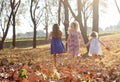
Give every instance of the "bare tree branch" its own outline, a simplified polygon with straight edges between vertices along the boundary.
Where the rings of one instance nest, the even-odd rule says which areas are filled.
[[[39,0],[37,0],[35,6],[33,14],[34,15],[34,19],[36,19],[36,16],[35,18],[36,14],[36,12],[35,14],[38,4]]]
[[[3,6],[4,0],[3,0],[1,4],[0,12],[0,16],[3,10]]]
[[[120,15],[120,9],[118,5],[116,0],[115,1],[115,2],[117,9]]]
[[[34,21],[32,8],[33,6],[33,0],[31,0],[30,9],[30,13],[32,21]]]
[[[69,9],[72,14],[72,15],[76,20],[77,17],[73,11],[69,3],[67,4],[69,5],[67,5]],[[65,3],[63,2],[65,1],[61,0],[63,4]]]
[[[3,6],[4,0],[2,0],[1,4],[0,13],[0,17],[2,17],[2,15],[4,4]],[[4,30],[2,22],[2,18],[0,18],[0,25],[4,36]]]
[[[20,5],[21,1],[22,0],[19,0],[15,6],[16,10],[15,9],[15,14],[16,14]]]
[[[44,12],[42,10],[42,14],[39,16],[37,21],[36,22],[37,27],[40,23],[40,20],[43,15]],[[39,12],[38,15],[40,14]]]
[[[61,8],[61,1],[63,0],[59,0],[59,4],[58,11],[58,23],[60,26],[61,17],[60,19],[61,14],[60,16]]]

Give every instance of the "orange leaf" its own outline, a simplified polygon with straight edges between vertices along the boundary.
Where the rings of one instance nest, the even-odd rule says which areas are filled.
[[[18,80],[19,76],[18,71],[16,70],[13,75],[13,79],[16,80]]]
[[[48,70],[44,68],[44,69],[41,70],[42,73],[48,73]]]
[[[27,70],[29,68],[28,65],[25,64],[22,68]]]
[[[27,78],[23,78],[22,82],[29,82]]]

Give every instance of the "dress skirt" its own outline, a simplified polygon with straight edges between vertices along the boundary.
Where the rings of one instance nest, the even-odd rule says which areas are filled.
[[[51,54],[58,54],[64,52],[64,46],[62,42],[61,38],[52,38],[51,43]]]

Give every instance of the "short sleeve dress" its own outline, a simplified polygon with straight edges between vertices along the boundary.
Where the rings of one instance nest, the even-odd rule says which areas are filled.
[[[67,44],[68,44],[68,53],[71,55],[79,55],[80,53],[80,33],[75,31],[74,31],[69,34],[70,38]]]
[[[100,46],[100,42],[99,42],[98,38],[92,38],[90,44],[89,49],[88,56],[92,56],[94,54],[98,55],[102,55],[102,51]]]

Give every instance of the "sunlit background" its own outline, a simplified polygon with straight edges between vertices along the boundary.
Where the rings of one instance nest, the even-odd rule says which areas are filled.
[[[118,24],[120,20],[120,14],[118,12],[117,8],[116,8],[114,0],[107,0],[108,2],[106,10],[106,14],[105,12],[101,17],[100,15],[100,19],[99,26],[104,29],[107,27],[109,27],[109,26]],[[118,4],[120,4],[120,0],[117,0]]]
[[[119,14],[115,4],[114,0],[106,0],[107,3],[106,6],[107,4],[106,8],[102,8],[100,7],[103,12],[100,12],[99,15],[99,27],[103,29],[104,30],[108,27],[116,25],[119,23],[120,23],[120,14]],[[33,27],[31,27],[30,23],[31,25],[30,19],[31,21],[30,17],[30,13],[26,13],[25,17],[20,16],[21,18],[20,17],[21,21],[20,19],[20,25],[19,26],[15,26],[17,27],[16,30],[17,33],[21,33],[32,32],[33,31]],[[37,30],[41,30],[45,32],[45,28],[44,30],[45,26],[42,24],[40,24],[38,28],[37,29]],[[12,28],[10,28],[8,33],[7,37],[11,38],[12,36]],[[50,33],[52,27],[51,25],[54,23],[57,23],[57,21],[55,22],[55,21],[50,23],[52,24],[48,26],[49,30]],[[91,27],[92,26],[92,22],[90,19],[88,22],[88,26]],[[74,0],[73,0],[71,4],[72,4],[72,7],[76,6],[75,5],[74,1],[75,2]],[[61,23],[60,27],[61,25],[61,30],[64,31],[64,27]],[[117,0],[117,3],[120,4],[120,0]],[[45,4],[41,3],[40,6],[42,6]],[[24,3],[26,2],[24,1],[23,1]],[[103,0],[99,0],[101,1]],[[1,36],[1,32],[0,34]],[[43,1],[44,3],[44,0]]]

